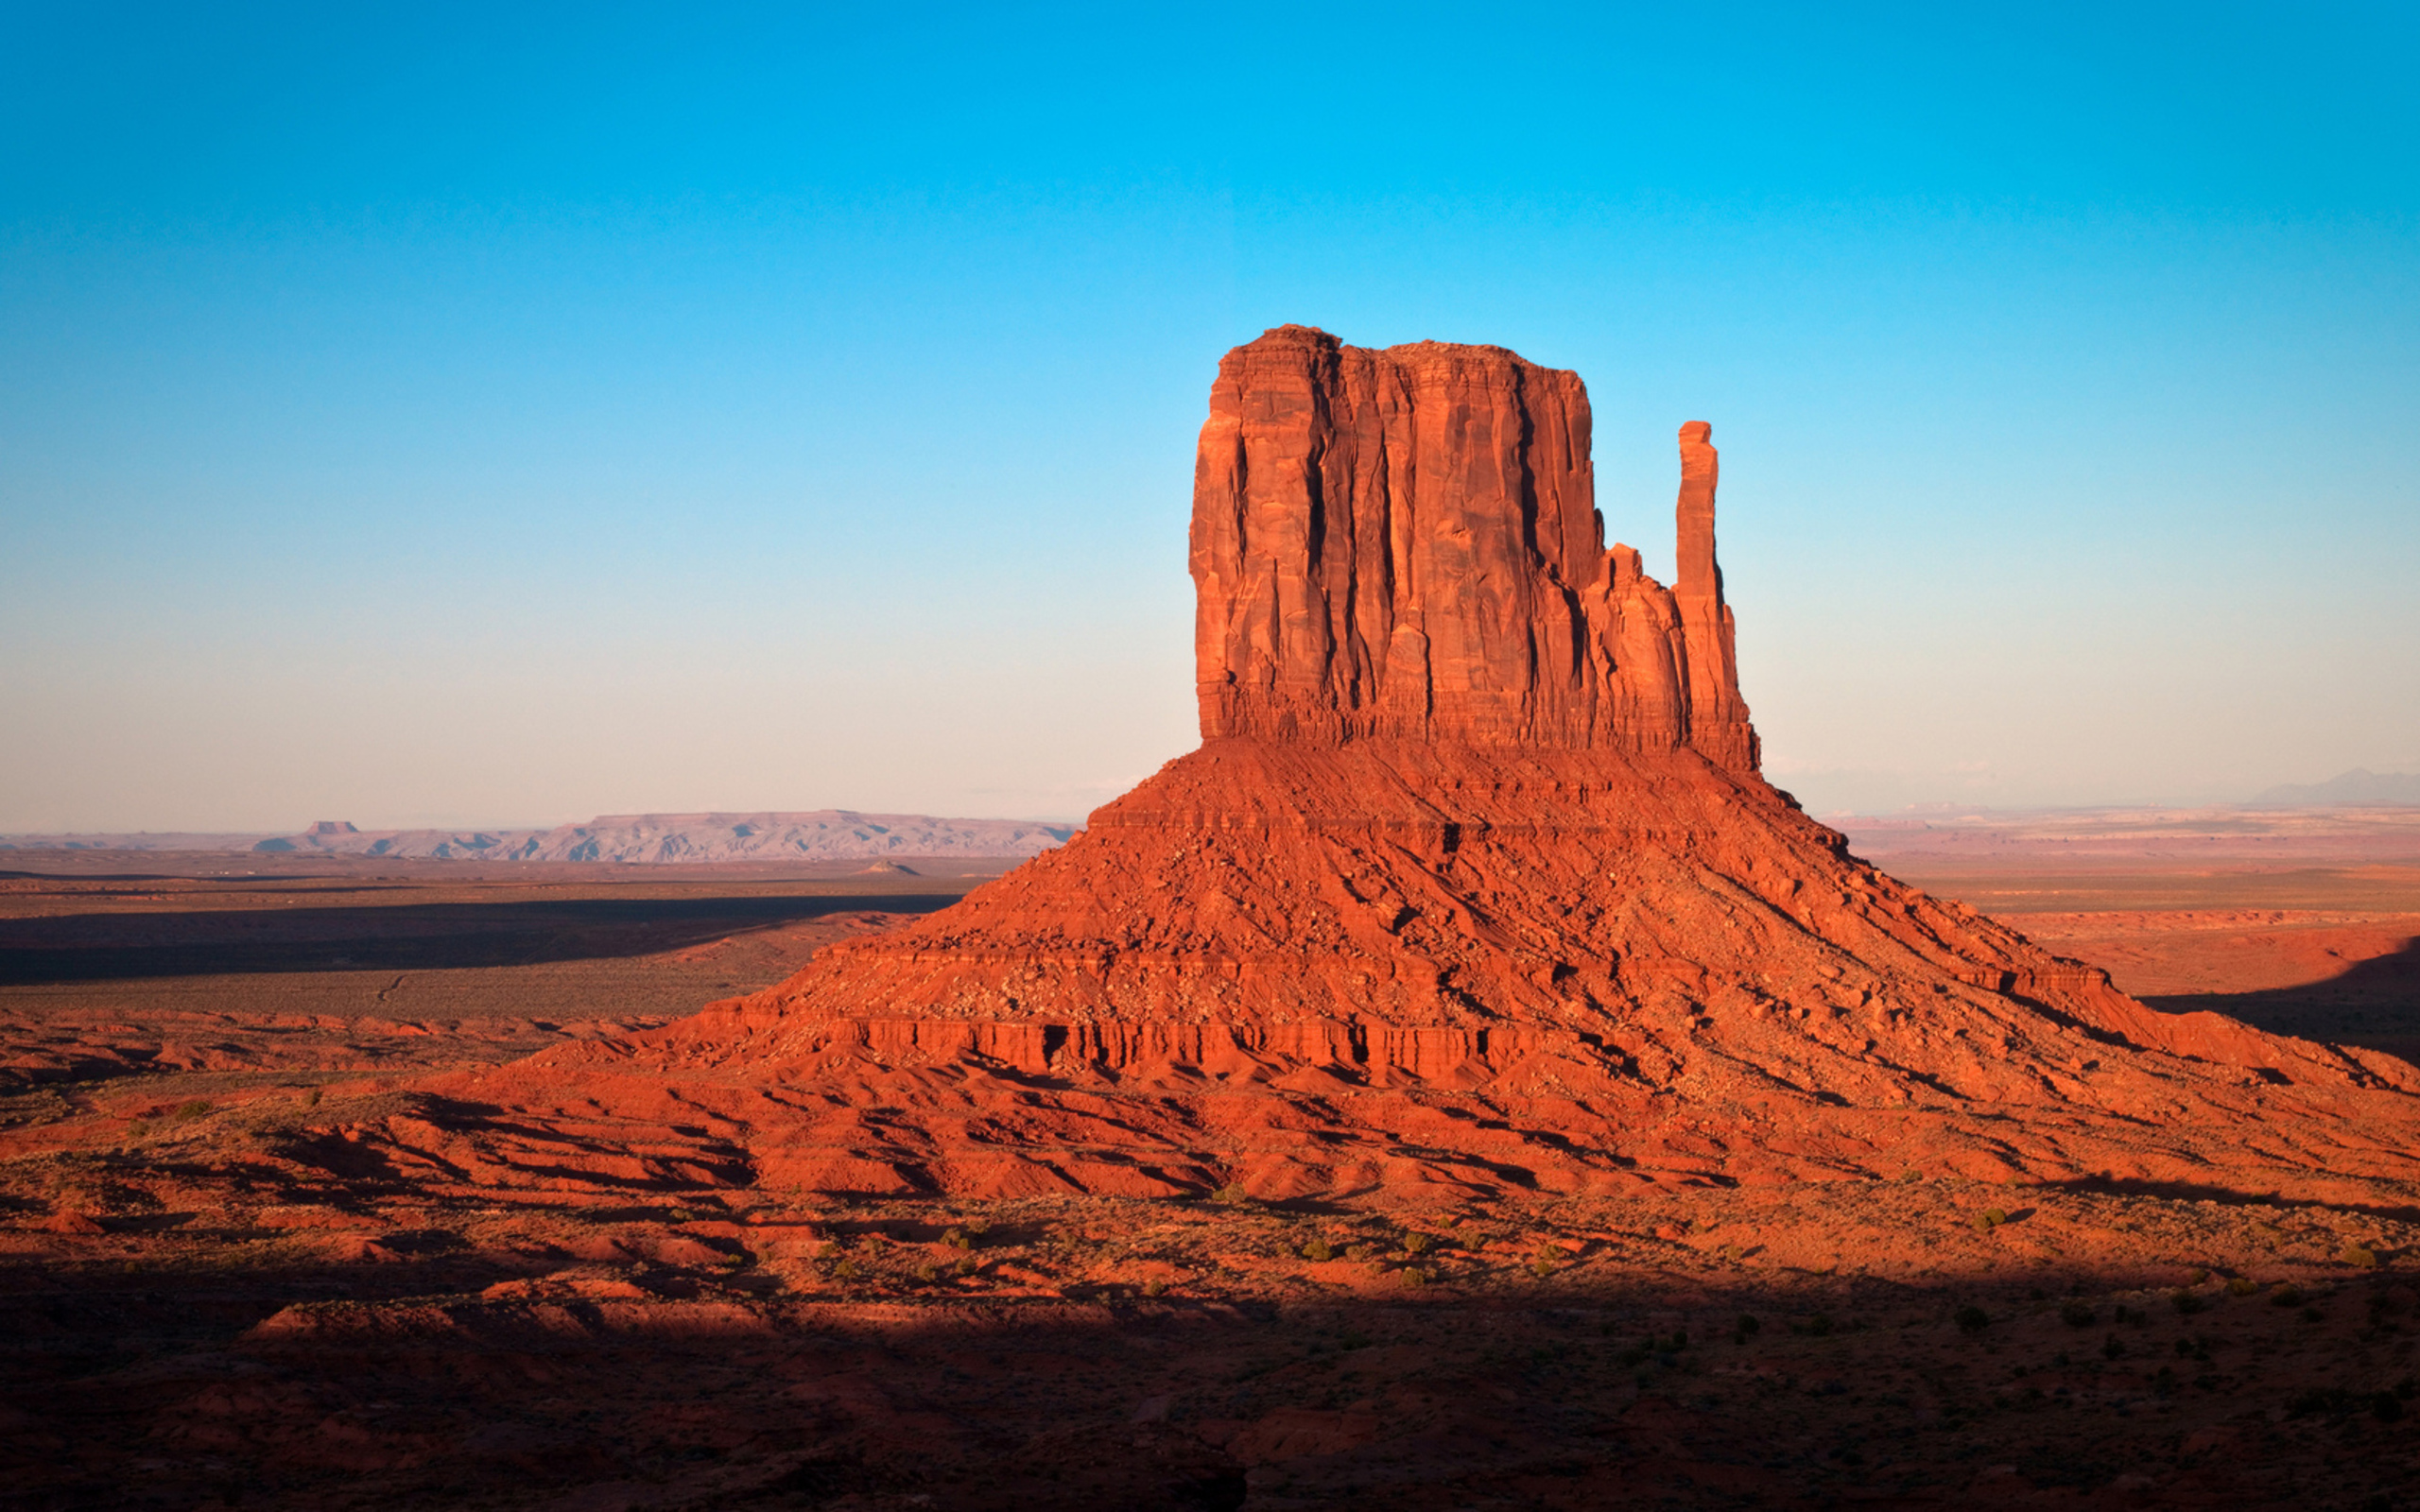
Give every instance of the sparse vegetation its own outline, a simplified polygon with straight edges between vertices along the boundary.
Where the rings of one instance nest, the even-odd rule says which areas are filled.
[[[1995,1207],[1977,1213],[1974,1218],[1974,1225],[1979,1231],[1987,1232],[2007,1223],[2008,1215],[2004,1210]]]
[[[1305,1259],[1317,1263],[1323,1263],[1333,1260],[1336,1252],[1334,1246],[1323,1237],[1316,1237],[1302,1247],[1301,1254]]]
[[[1979,1333],[1990,1326],[1993,1320],[1988,1314],[1979,1306],[1968,1304],[1960,1308],[1953,1315],[1953,1320],[1962,1332],[1971,1334]]]
[[[2347,1245],[2339,1257],[2341,1263],[2362,1269],[2375,1269],[2379,1263],[2379,1257],[2375,1249],[2357,1244]]]
[[[2270,1294],[2271,1303],[2283,1309],[2301,1305],[2304,1300],[2304,1295],[2298,1286],[2289,1282],[2279,1286]]]
[[[2239,1297],[2249,1297],[2256,1294],[2259,1289],[2258,1283],[2246,1277],[2238,1277],[2230,1280],[2226,1285],[2226,1291],[2229,1296]]]

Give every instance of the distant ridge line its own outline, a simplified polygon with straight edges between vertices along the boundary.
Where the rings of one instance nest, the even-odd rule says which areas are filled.
[[[2249,801],[2254,805],[2335,805],[2357,806],[2384,805],[2420,805],[2420,773],[2375,772],[2365,768],[2355,768],[2321,782],[2307,784],[2281,784],[2263,791]]]
[[[347,821],[323,820],[293,834],[202,833],[0,834],[0,849],[172,850],[435,859],[668,864],[763,860],[849,860],[905,856],[1027,857],[1055,848],[1081,831],[1081,824],[825,810],[798,812],[773,811],[611,815],[549,828],[362,830]]]

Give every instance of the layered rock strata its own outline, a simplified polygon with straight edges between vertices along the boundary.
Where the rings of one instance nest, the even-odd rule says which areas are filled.
[[[2116,1176],[2379,1201],[2420,1179],[2420,1072],[2390,1057],[2259,1034],[2214,1015],[2161,1016],[2116,991],[2103,973],[1880,874],[1760,778],[1712,538],[1718,462],[1703,421],[1682,429],[1678,581],[1668,591],[1603,536],[1590,481],[1588,400],[1579,380],[1493,348],[1423,344],[1368,352],[1288,326],[1227,355],[1201,438],[1192,536],[1203,745],[1095,815],[1084,833],[933,917],[827,950],[791,980],[647,1037],[565,1048],[464,1082],[464,1102],[516,1108],[513,1118],[445,1133],[421,1156],[493,1181],[759,1182],[840,1191],[1168,1194],[1238,1183],[1266,1195],[1389,1189],[1410,1194],[1950,1173],[1996,1179]]]

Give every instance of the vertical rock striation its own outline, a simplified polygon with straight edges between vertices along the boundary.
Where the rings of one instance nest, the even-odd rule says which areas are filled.
[[[1714,455],[1703,421],[1684,427],[1680,588],[1670,591],[1644,575],[1634,549],[1607,545],[1594,490],[1588,396],[1577,374],[1535,366],[1500,348],[1426,342],[1374,352],[1343,345],[1322,331],[1288,325],[1229,353],[1221,364],[1198,451],[1190,560],[1198,593],[1197,681],[1203,736],[1329,744],[1367,737],[1646,752],[1689,747],[1743,775],[1757,769],[1757,745],[1737,685],[1731,625],[1714,561]]]

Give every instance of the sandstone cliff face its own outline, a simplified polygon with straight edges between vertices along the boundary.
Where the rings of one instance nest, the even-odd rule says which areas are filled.
[[[1203,735],[1326,743],[1365,736],[1649,751],[1692,747],[1731,770],[1754,771],[1758,751],[1737,684],[1730,619],[1714,559],[1715,455],[1704,421],[1684,427],[1678,591],[1643,576],[1635,550],[1607,546],[1594,494],[1588,396],[1577,374],[1537,367],[1500,348],[1422,343],[1374,352],[1343,345],[1322,332],[1288,325],[1232,352],[1221,363],[1197,459],[1190,565],[1197,586],[1197,681]]]

